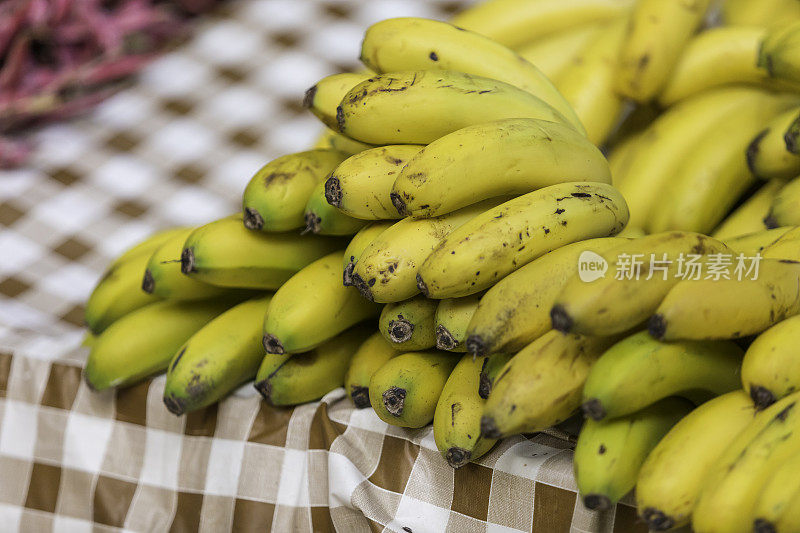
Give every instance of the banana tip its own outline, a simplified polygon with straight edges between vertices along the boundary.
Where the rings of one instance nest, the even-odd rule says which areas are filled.
[[[594,398],[589,400],[588,400],[582,404],[581,409],[585,417],[589,418],[596,421],[599,421],[606,417],[606,412],[599,399]]]
[[[758,176],[759,174],[756,169],[756,159],[760,150],[760,143],[765,136],[769,133],[769,129],[765,129],[758,134],[757,134],[748,146],[745,153],[748,167],[753,175]]]
[[[264,348],[267,353],[272,354],[281,355],[285,353],[285,350],[280,340],[275,336],[267,333],[263,335],[262,343]]]
[[[243,223],[246,228],[252,230],[259,230],[263,228],[264,224],[264,220],[260,213],[256,209],[249,207],[245,207],[243,213]]]
[[[268,380],[266,379],[264,380],[255,382],[254,387],[261,395],[265,400],[269,401],[271,393],[271,386]]]
[[[313,103],[317,90],[317,85],[315,84],[306,90],[304,96],[302,104],[304,108],[308,109],[312,107]]]
[[[322,219],[319,216],[312,212],[306,212],[304,216],[306,225],[305,228],[301,233],[303,235],[310,233],[316,234],[320,232]]]
[[[779,224],[775,216],[771,213],[770,213],[763,219],[765,226],[769,229],[773,229],[779,227]]]
[[[330,176],[325,183],[325,196],[327,203],[337,208],[341,207],[342,201],[342,192],[340,180],[334,176]]]
[[[797,136],[793,128],[789,128],[784,135],[784,141],[787,151],[797,155],[798,148],[797,141]]]
[[[417,273],[416,278],[417,287],[424,296],[429,297],[431,297],[430,296],[427,285],[424,281],[419,273]]]
[[[458,347],[459,343],[444,325],[438,324],[435,331],[436,337],[436,347],[441,350],[452,351]]]
[[[456,469],[462,467],[470,461],[471,457],[471,451],[458,447],[450,447],[445,454],[445,459],[452,468]]]
[[[406,389],[393,386],[382,393],[382,397],[384,406],[389,413],[394,416],[397,417],[401,416],[404,408],[404,403],[406,395]]]
[[[361,409],[365,408],[370,407],[369,391],[368,387],[352,385],[351,388],[350,395],[353,402],[357,409]]]
[[[398,212],[402,216],[408,216],[408,212],[407,207],[404,201],[399,193],[393,192],[390,194],[390,198],[394,206]]]
[[[750,396],[754,403],[757,410],[761,410],[765,409],[776,402],[778,400],[773,393],[765,387],[757,385],[750,385]]]
[[[661,314],[655,314],[649,319],[648,324],[648,330],[651,336],[656,339],[662,339],[665,334],[667,329],[667,325],[665,317]]]
[[[481,336],[472,334],[468,336],[465,342],[466,350],[474,357],[478,357],[482,356],[487,355],[487,349],[486,344]]]
[[[753,528],[754,533],[777,533],[777,529],[772,523],[765,519],[759,518],[754,521]]]
[[[153,293],[155,286],[155,281],[151,272],[148,268],[144,274],[141,288],[145,292],[149,294]]]
[[[343,109],[341,105],[338,105],[336,113],[336,122],[337,128],[339,132],[344,132],[345,126],[345,120],[344,113]]]
[[[344,267],[343,274],[343,286],[354,286],[353,277],[353,272],[356,265],[351,261]]]
[[[675,527],[675,520],[659,510],[651,507],[648,507],[643,510],[642,515],[643,519],[647,522],[650,531],[665,531]]]
[[[396,320],[391,320],[388,324],[388,333],[391,340],[396,343],[402,343],[411,340],[415,326],[411,322],[399,315]]]
[[[573,321],[566,310],[562,305],[556,304],[551,308],[550,315],[553,329],[555,329],[564,333],[568,333],[573,327]]]
[[[373,295],[369,285],[359,274],[353,273],[351,277],[352,285],[356,287],[362,296],[366,299],[370,301],[374,301]]]
[[[189,274],[196,271],[195,260],[193,248],[189,247],[188,248],[184,248],[181,254],[181,270],[183,274]]]
[[[480,373],[479,382],[478,393],[481,398],[485,400],[488,399],[491,392],[492,386],[492,382],[488,375],[484,373]]]
[[[600,511],[606,511],[612,509],[612,502],[607,496],[598,494],[589,494],[584,496],[583,500],[584,506],[591,510]]]
[[[497,439],[501,437],[501,433],[495,421],[492,417],[488,416],[482,416],[480,425],[481,437],[492,439]]]
[[[163,401],[168,410],[173,414],[177,416],[184,414],[185,410],[185,406],[183,401],[170,394],[168,394],[163,397]]]

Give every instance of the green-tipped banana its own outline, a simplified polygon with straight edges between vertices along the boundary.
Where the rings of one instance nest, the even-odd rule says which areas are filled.
[[[642,465],[649,454],[667,432],[693,408],[692,403],[680,398],[667,398],[640,411],[620,418],[600,421],[586,420],[578,437],[574,455],[574,468],[577,485],[585,506],[590,509],[600,511],[609,510],[634,487]]]
[[[465,296],[486,289],[510,273],[549,251],[574,242],[597,237],[611,236],[622,231],[628,220],[628,212],[624,197],[609,184],[564,183],[550,186],[513,199],[483,213],[451,232],[427,258],[419,270],[417,277],[419,289],[429,297],[442,298]]]
[[[216,286],[274,290],[311,262],[344,246],[344,241],[320,236],[308,236],[300,237],[294,234],[257,232],[246,229],[242,224],[242,214],[212,222],[195,230],[186,238],[181,255],[181,267],[184,277]]]
[[[679,395],[701,400],[726,393],[740,387],[740,367],[743,355],[743,350],[731,341],[709,342],[688,341],[669,343],[662,343],[652,338],[645,330],[630,336],[611,347],[597,360],[590,371],[583,389],[583,412],[586,417],[597,420],[628,415],[669,396]]]
[[[379,329],[387,341],[391,342],[396,349],[407,351],[415,351],[428,349],[434,347],[436,343],[435,313],[439,302],[435,300],[431,300],[420,295],[407,300],[385,305],[381,313],[379,323]]]
[[[727,215],[711,235],[715,238],[722,240],[750,234],[761,231],[767,228],[764,219],[768,214],[770,206],[777,193],[785,184],[784,180],[774,179],[764,184],[737,208]]]
[[[800,225],[800,178],[795,178],[783,187],[776,195],[773,199],[768,213],[764,220],[767,227],[772,228],[784,226],[796,226]]]
[[[482,35],[443,22],[422,18],[407,17],[388,19],[374,24],[367,29],[361,48],[361,61],[376,72],[386,73],[404,71],[446,70],[456,71],[501,81],[522,89],[536,96],[551,106],[569,120],[573,127],[582,132],[584,127],[572,108],[547,77],[537,68],[503,45]]]
[[[483,295],[481,293],[464,297],[445,299],[439,301],[435,314],[436,347],[441,350],[460,352],[466,352],[466,331]]]
[[[369,393],[369,383],[373,374],[388,361],[403,352],[396,349],[391,342],[387,341],[381,332],[375,332],[362,343],[354,353],[344,378],[345,391],[350,397],[357,408],[362,409],[370,406]]]
[[[370,71],[357,73],[341,73],[328,76],[323,78],[310,88],[306,90],[303,102],[303,106],[308,109],[326,125],[333,130],[337,130],[336,110],[342,99],[353,87],[370,78],[374,74]]]
[[[325,197],[328,203],[347,215],[356,219],[373,220],[396,219],[401,218],[390,197],[393,185],[402,169],[423,147],[418,145],[389,145],[366,150],[349,158],[340,164],[325,182]]]
[[[165,370],[180,346],[199,329],[234,303],[229,298],[218,298],[214,300],[196,301],[166,301],[153,303],[131,312],[113,323],[95,340],[85,366],[84,377],[88,385],[95,390],[104,390],[111,387],[121,387],[133,384],[148,376]]]
[[[567,419],[580,409],[582,389],[590,368],[595,361],[616,339],[612,338],[588,337],[551,331],[527,346],[513,357],[500,371],[494,381],[484,409],[484,414],[481,423],[481,433],[488,438],[498,438],[520,433],[541,431]]]
[[[551,327],[550,310],[562,287],[581,269],[589,269],[589,261],[579,262],[584,252],[602,253],[625,242],[622,238],[612,237],[586,240],[557,248],[508,275],[488,290],[481,300],[467,328],[466,348],[474,355],[487,355],[498,351],[517,352],[549,331]]]
[[[761,490],[754,513],[753,531],[757,533],[768,532],[799,531],[795,529],[780,528],[779,523],[784,514],[790,512],[791,506],[796,504],[797,496],[800,496],[800,478],[797,474],[800,470],[800,453],[789,459],[777,469]]]
[[[264,358],[256,376],[255,387],[267,401],[276,406],[296,405],[316,400],[333,390],[342,386],[349,364],[359,346],[373,329],[366,326],[357,326],[340,334],[317,347],[310,352],[291,355],[287,360],[286,355],[268,355]]]
[[[639,514],[648,524],[651,531],[662,531],[689,524],[692,511],[705,478],[714,463],[735,438],[753,419],[755,411],[752,401],[742,391],[737,390],[715,398],[703,404],[687,415],[672,428],[647,457],[639,473],[636,485],[636,498]]]
[[[377,415],[388,424],[402,427],[419,428],[429,424],[433,419],[437,403],[448,377],[460,359],[452,353],[432,351],[404,353],[389,360],[374,373],[370,381],[369,392],[370,402]]]
[[[356,324],[379,315],[380,307],[362,298],[355,288],[342,286],[341,272],[342,252],[334,252],[311,263],[289,279],[275,294],[264,317],[263,342],[267,354],[297,353],[309,351]]]
[[[480,423],[485,401],[478,394],[478,387],[482,368],[488,358],[484,357],[474,358],[469,355],[464,355],[455,367],[447,380],[437,403],[433,420],[433,428],[434,438],[438,449],[451,467],[458,468],[482,456],[492,448],[496,440],[482,437],[480,433]]]
[[[332,205],[326,199],[325,184],[324,180],[316,186],[308,198],[305,207],[305,228],[304,233],[310,233],[322,235],[329,235],[346,236],[355,234],[369,222],[360,220],[349,216]]]
[[[497,352],[486,356],[481,371],[478,392],[479,396],[484,399],[488,399],[492,390],[495,381],[501,371],[515,354],[501,353]]]
[[[791,24],[773,29],[766,35],[759,50],[758,65],[766,69],[771,77],[794,82],[800,82],[800,20]]]
[[[370,224],[361,229],[353,237],[345,250],[343,266],[343,285],[348,286],[352,286],[354,282],[352,278],[356,263],[361,255],[368,245],[384,231],[394,224],[394,221],[378,221]]]
[[[800,116],[800,108],[793,108],[775,117],[767,124],[765,129],[756,136],[747,148],[746,154],[749,167],[756,176],[763,178],[773,178],[787,180],[797,177],[800,172],[800,156],[789,152],[786,145],[785,134],[790,125],[794,123]]]
[[[273,232],[287,231],[304,227],[305,223],[304,213],[306,204],[314,188],[325,179],[334,168],[348,157],[346,153],[335,150],[316,149],[282,156],[272,161],[257,171],[245,188],[243,199],[244,226],[249,229]]]
[[[603,23],[587,23],[534,41],[522,47],[518,51],[519,55],[534,65],[550,79],[557,83],[560,75],[567,69],[579,52],[583,49],[587,42],[595,36],[600,28],[603,27]]]
[[[569,121],[555,109],[539,98],[521,89],[500,81],[453,71],[408,71],[378,75],[355,86],[343,99],[337,111],[338,131],[359,141],[376,144],[426,144],[464,127],[507,118],[536,118],[569,125]]]
[[[315,149],[320,149],[340,151],[349,155],[354,155],[360,152],[374,147],[373,145],[362,143],[339,133],[329,128],[325,128],[323,132],[317,139],[312,148]]]
[[[797,347],[800,340],[800,316],[795,316],[778,323],[760,334],[747,349],[742,365],[742,384],[753,400],[758,408],[762,409],[800,389],[800,360],[797,356]]]
[[[774,244],[785,234],[792,228],[790,227],[782,227],[784,228],[765,229],[752,233],[731,238],[724,239],[725,244],[736,254],[742,253],[747,257],[753,257]]]
[[[592,143],[567,126],[543,120],[515,118],[480,124],[464,128],[438,139],[424,148],[403,167],[393,186],[391,197],[398,212],[418,218],[428,218],[444,214],[484,199],[505,195],[518,195],[563,182],[588,182],[611,183],[611,175],[606,159]]]
[[[763,257],[766,258],[800,261],[800,227],[794,227],[785,233],[778,239],[763,250]]]

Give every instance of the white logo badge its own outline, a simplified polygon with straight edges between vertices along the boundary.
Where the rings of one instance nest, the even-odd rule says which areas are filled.
[[[608,263],[603,257],[596,253],[588,250],[581,253],[578,260],[578,270],[579,278],[584,282],[591,282],[604,277],[608,269]]]

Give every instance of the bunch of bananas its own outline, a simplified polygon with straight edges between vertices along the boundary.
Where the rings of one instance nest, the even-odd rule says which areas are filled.
[[[166,370],[164,404],[177,415],[210,405],[250,380],[267,401],[279,406],[314,401],[342,385],[357,408],[371,408],[387,424],[416,429],[432,423],[435,443],[454,469],[483,456],[500,437],[543,430],[581,413],[586,418],[575,449],[575,476],[586,507],[607,510],[635,487],[641,517],[656,531],[691,524],[697,532],[800,532],[800,479],[779,468],[800,467],[800,366],[795,355],[800,328],[800,70],[800,4],[795,0],[726,0],[717,17],[709,17],[709,0],[491,0],[458,15],[453,24],[418,18],[393,18],[369,26],[361,47],[364,71],[327,76],[305,92],[304,105],[328,127],[313,149],[276,158],[255,173],[244,192],[242,212],[197,228],[168,229],[135,246],[113,262],[88,301],[86,319],[93,335],[84,377],[94,390],[124,386]]]

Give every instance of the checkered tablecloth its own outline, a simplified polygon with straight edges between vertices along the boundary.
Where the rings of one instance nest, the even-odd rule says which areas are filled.
[[[325,75],[354,68],[363,31],[371,23],[390,16],[413,15],[444,19],[468,3],[424,0],[317,1],[285,0],[245,0],[230,2],[199,22],[194,37],[147,68],[137,81],[84,118],[31,133],[38,147],[26,168],[0,172],[0,531],[176,530],[299,531],[443,531],[628,532],[642,529],[630,504],[603,515],[585,510],[576,496],[569,441],[549,435],[507,439],[479,463],[454,471],[438,456],[430,429],[411,431],[387,426],[369,410],[355,411],[339,389],[320,402],[288,410],[271,408],[249,386],[219,405],[180,419],[170,415],[162,405],[163,377],[126,390],[92,394],[81,381],[83,303],[109,260],[143,236],[170,225],[199,224],[238,210],[242,191],[253,172],[273,157],[310,147],[321,127],[300,105],[304,90]]]

